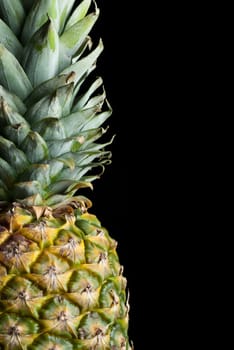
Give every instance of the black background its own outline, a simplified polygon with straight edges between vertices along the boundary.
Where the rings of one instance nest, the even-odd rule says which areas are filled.
[[[108,134],[110,139],[113,134],[117,135],[109,148],[112,153],[112,163],[106,167],[105,171],[101,178],[93,183],[95,190],[87,192],[87,196],[92,200],[93,205],[90,211],[98,216],[103,226],[107,228],[110,234],[118,243],[118,253],[121,263],[124,267],[124,274],[128,282],[128,289],[130,293],[130,310],[129,337],[134,343],[135,349],[140,349],[143,342],[140,321],[140,311],[143,307],[140,298],[139,286],[142,282],[141,269],[141,263],[138,241],[140,234],[137,230],[137,213],[133,211],[136,206],[133,202],[131,194],[137,180],[132,167],[132,152],[134,136],[134,122],[136,125],[136,107],[133,106],[139,102],[135,100],[134,93],[136,87],[132,78],[134,70],[134,60],[137,53],[133,49],[133,43],[132,38],[134,27],[131,23],[130,13],[118,1],[98,0],[97,4],[100,9],[100,16],[90,34],[95,46],[101,36],[104,44],[104,50],[97,62],[96,75],[103,77],[107,98],[113,109],[113,113],[106,123],[109,127]]]

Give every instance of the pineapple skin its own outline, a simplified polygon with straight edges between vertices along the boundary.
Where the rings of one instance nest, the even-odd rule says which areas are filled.
[[[116,252],[117,243],[109,235],[106,229],[102,227],[95,215],[89,214],[83,203],[76,202],[72,204],[58,207],[54,210],[48,207],[27,207],[17,204],[2,210],[0,217],[0,349],[61,350],[77,349],[90,350],[131,350],[128,340],[128,317],[129,307],[126,301],[126,280]]]

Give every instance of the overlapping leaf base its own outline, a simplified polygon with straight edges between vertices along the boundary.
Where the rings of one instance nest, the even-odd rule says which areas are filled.
[[[23,208],[16,204],[12,207],[3,209],[0,216],[0,350],[27,350],[130,350],[127,334],[128,318],[128,305],[126,301],[126,281],[122,274],[122,268],[119,263],[116,251],[116,243],[94,215],[89,214],[85,208],[90,204],[86,199],[82,198],[67,205],[53,209],[46,207]]]

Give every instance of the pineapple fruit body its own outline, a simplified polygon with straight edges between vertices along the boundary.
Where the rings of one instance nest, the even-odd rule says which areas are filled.
[[[98,58],[103,49],[102,40],[93,47],[89,34],[99,15],[99,10],[95,2],[84,0],[78,3],[74,0],[1,0],[0,5],[0,216],[0,350],[131,350],[128,339],[128,320],[129,308],[126,293],[126,280],[116,252],[116,243],[94,215],[89,213],[91,202],[85,197],[76,193],[82,187],[92,187],[92,181],[100,176],[106,164],[110,163],[111,152],[105,149],[113,140],[102,144],[96,141],[107,131],[102,126],[112,113],[104,91],[101,78],[91,76]]]
[[[78,201],[53,210],[49,208],[23,208],[16,204],[10,208],[3,209],[0,218],[0,339],[0,349],[18,349],[47,350],[56,349],[60,350],[77,349],[128,349],[127,341],[128,307],[125,294],[126,282],[116,252],[116,243],[94,215],[89,214],[84,202]]]

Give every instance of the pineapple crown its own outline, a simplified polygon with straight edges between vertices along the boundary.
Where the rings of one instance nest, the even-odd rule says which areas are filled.
[[[1,125],[0,136],[0,202],[20,202],[27,205],[40,205],[55,206],[59,203],[72,197],[80,187],[88,186],[92,187],[91,182],[100,176],[100,170],[94,173],[89,171],[100,166],[102,170],[110,161],[111,153],[104,148],[113,141],[102,144],[95,142],[106,132],[102,125],[112,113],[111,108],[106,99],[105,90],[101,88],[103,83],[100,77],[92,79],[88,85],[87,78],[95,68],[96,61],[103,49],[102,40],[93,49],[89,34],[99,15],[99,9],[94,1],[84,0],[75,6],[76,0],[0,0],[0,121]]]

